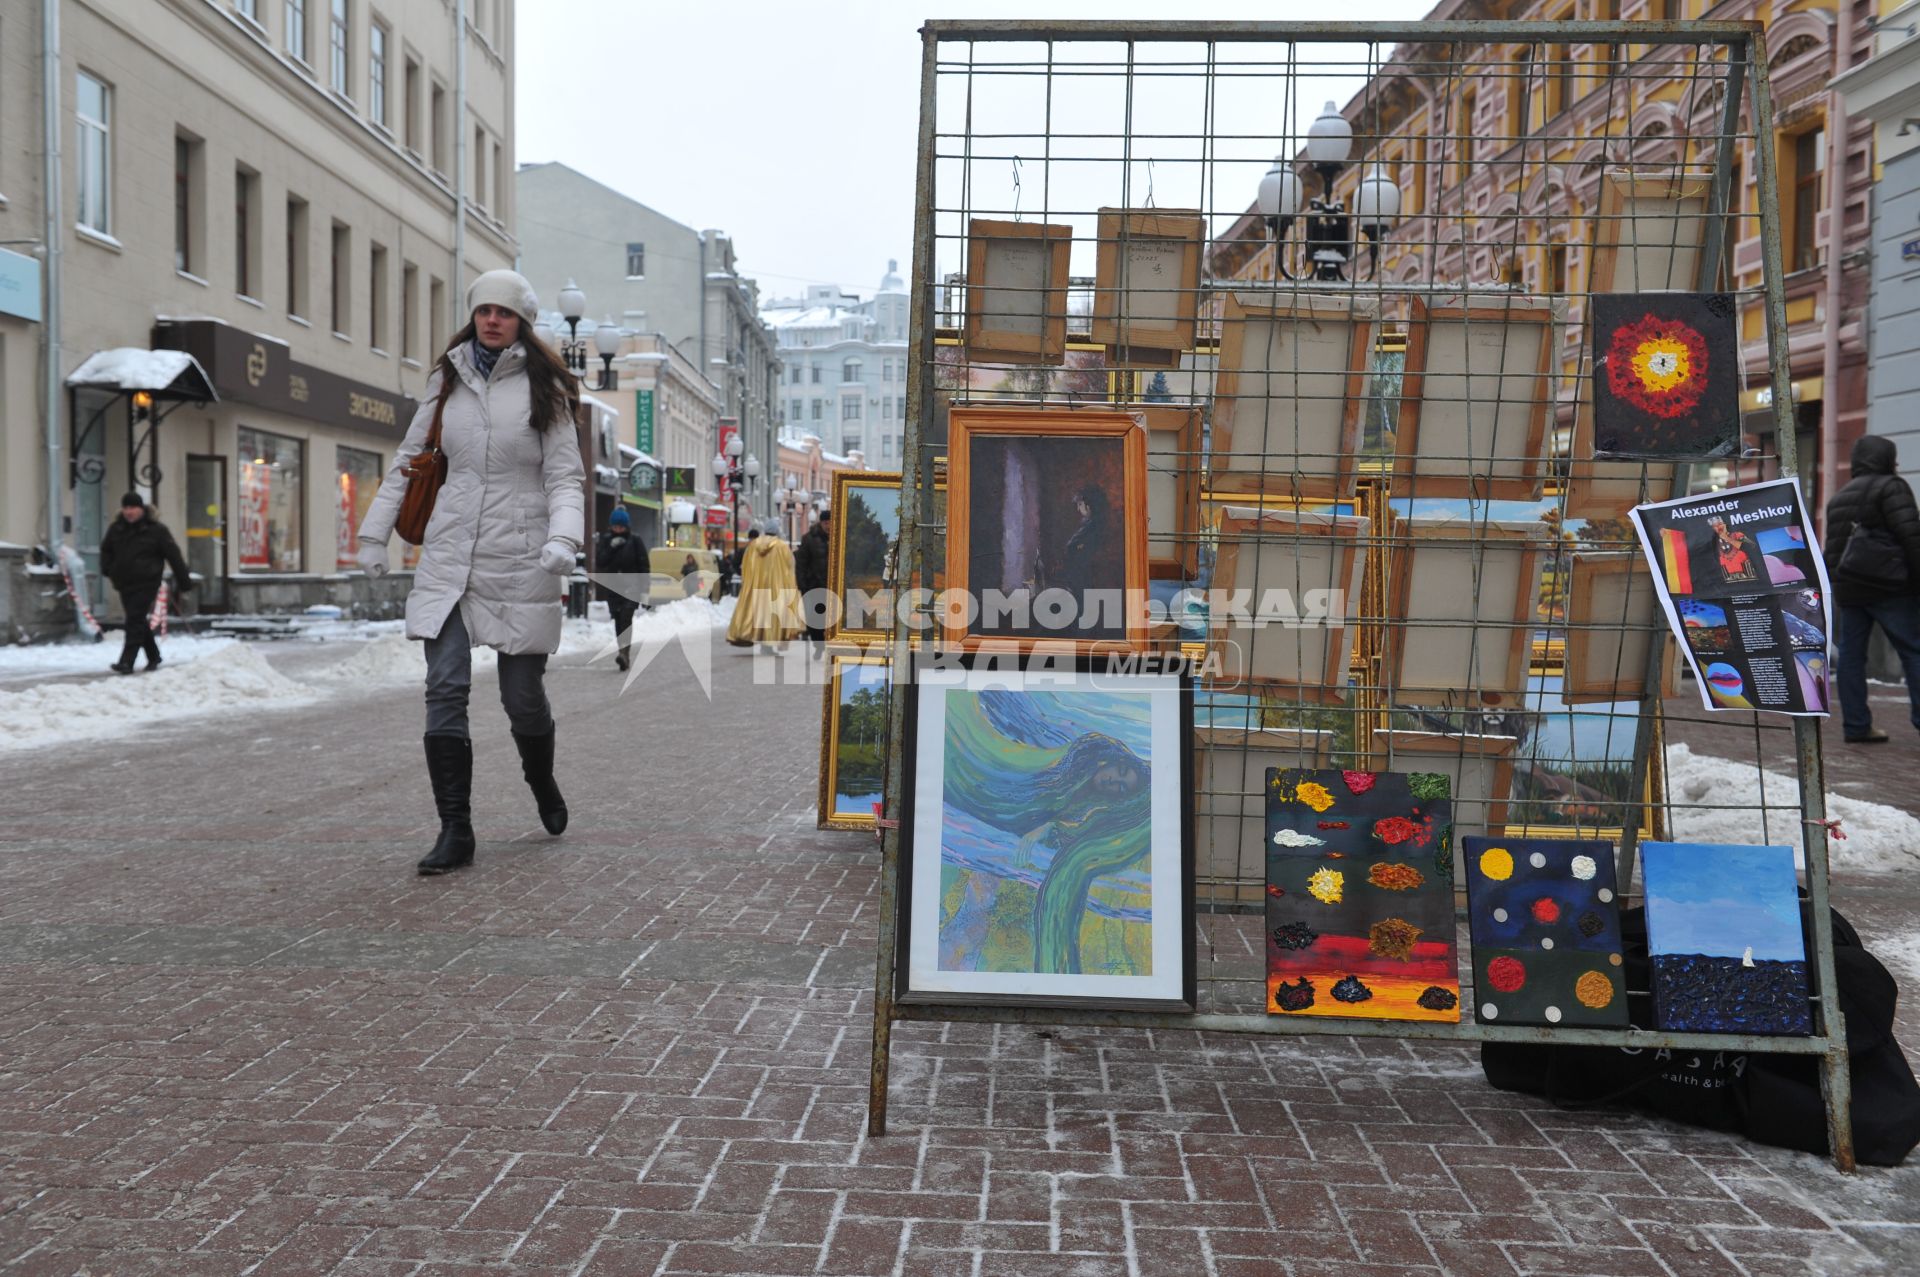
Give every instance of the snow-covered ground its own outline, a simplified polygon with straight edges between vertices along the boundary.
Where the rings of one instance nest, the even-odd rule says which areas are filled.
[[[1676,806],[1673,810],[1673,838],[1686,842],[1793,845],[1797,860],[1803,860],[1804,840],[1801,836],[1798,783],[1792,775],[1773,771],[1758,772],[1753,765],[1695,753],[1684,742],[1667,748],[1668,793]],[[1844,839],[1829,839],[1830,863],[1835,870],[1877,872],[1920,869],[1920,819],[1892,806],[1828,793],[1827,816],[1838,819]]]
[[[292,645],[181,635],[162,640],[163,668],[126,677],[103,672],[119,652],[117,643],[0,647],[0,751],[28,749],[64,742],[105,738],[142,725],[179,722],[193,717],[289,706],[425,678],[423,644],[404,638],[401,622],[325,622],[300,628],[299,678],[290,677],[274,667],[276,653],[289,653]],[[638,616],[634,625],[636,647],[706,633],[726,623],[732,608],[698,598],[681,600]],[[558,660],[611,662],[615,650],[604,605],[595,604],[590,617],[565,621]],[[315,662],[312,642],[352,645],[342,657]],[[497,663],[495,651],[478,647],[472,655],[477,672]],[[104,677],[81,682],[67,676],[98,669]]]

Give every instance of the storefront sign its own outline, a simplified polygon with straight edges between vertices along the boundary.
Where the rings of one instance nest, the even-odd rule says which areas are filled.
[[[215,320],[165,321],[153,327],[152,348],[185,350],[196,357],[222,399],[247,403],[325,424],[395,440],[402,438],[414,415],[414,399],[292,360],[286,346]]]
[[[636,404],[635,416],[636,438],[635,446],[642,452],[650,453],[654,452],[654,402],[655,392],[650,389],[635,390]]]
[[[728,459],[731,464],[732,460],[728,453],[728,443],[740,433],[737,419],[729,418],[721,418],[718,424],[717,432],[719,448],[719,455]],[[732,492],[732,484],[725,474],[717,477],[718,494],[723,498],[730,497]]]
[[[7,250],[0,250],[0,312],[37,323],[41,318],[41,284],[40,263],[33,257]]]
[[[670,466],[665,468],[665,492],[675,495],[691,495],[695,494],[694,477],[694,467],[686,466]]]
[[[271,485],[268,466],[243,459],[239,466],[240,478],[239,567],[265,569],[271,567],[271,559],[268,526]]]

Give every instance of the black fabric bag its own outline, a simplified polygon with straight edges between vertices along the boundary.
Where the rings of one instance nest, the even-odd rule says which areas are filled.
[[[1562,1108],[1633,1106],[1682,1123],[1744,1134],[1759,1143],[1823,1154],[1828,1151],[1818,1057],[1764,1052],[1711,1052],[1487,1042],[1481,1046],[1483,1073],[1495,1088],[1543,1096]],[[1920,1086],[1892,1031],[1898,986],[1887,969],[1864,948],[1854,928],[1837,911],[1832,914],[1839,1002],[1847,1027],[1856,1158],[1865,1165],[1898,1165],[1920,1141]],[[1622,910],[1623,956],[1631,1023],[1640,1028],[1654,1027],[1644,910]]]
[[[1834,572],[1847,583],[1902,594],[1909,589],[1911,580],[1905,549],[1883,527],[1858,522],[1850,531]],[[1875,510],[1879,509],[1879,490],[1878,486],[1867,502]]]

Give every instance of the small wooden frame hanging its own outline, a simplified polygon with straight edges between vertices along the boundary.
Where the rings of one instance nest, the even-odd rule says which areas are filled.
[[[1253,623],[1245,624],[1230,616],[1209,616],[1207,662],[1215,684],[1280,689],[1307,700],[1337,702],[1345,697],[1353,642],[1352,627],[1360,602],[1369,520],[1363,517],[1228,506],[1219,515],[1213,594],[1244,599]],[[1273,615],[1268,603],[1291,606],[1294,618]]]
[[[1693,290],[1711,281],[1699,281],[1698,275],[1712,219],[1709,214],[1711,182],[1705,177],[1673,173],[1640,173],[1617,169],[1602,174],[1588,293]]]
[[[1547,426],[1554,407],[1551,376],[1557,332],[1549,299],[1508,295],[1439,297],[1432,304],[1417,294],[1412,299],[1394,465],[1395,491],[1398,496],[1530,500],[1540,497],[1544,478]]]
[[[1583,393],[1576,407],[1564,509],[1565,517],[1593,520],[1623,518],[1637,504],[1670,498],[1674,467],[1672,463],[1594,459],[1595,444],[1593,411],[1590,396]]]
[[[980,362],[1061,364],[1065,359],[1067,322],[1067,295],[1072,237],[1071,225],[976,219],[969,221],[964,336],[969,359]]]
[[[1115,405],[1139,413],[1147,430],[1147,485],[1148,573],[1154,579],[1192,580],[1196,575],[1199,539],[1199,496],[1202,455],[1202,411],[1199,405],[1152,404],[1148,405]]]
[[[1574,554],[1567,600],[1565,658],[1562,700],[1569,704],[1630,701],[1644,698],[1649,640],[1660,642],[1666,649],[1660,688],[1670,694],[1677,670],[1675,649],[1665,645],[1667,626],[1656,587],[1641,555],[1625,552]]]
[[[1208,486],[1216,492],[1277,494],[1301,498],[1337,498],[1351,494],[1355,481],[1354,458],[1369,369],[1378,305],[1370,298],[1299,291],[1269,292],[1236,291],[1226,296],[1217,396],[1213,420]]]
[[[1171,210],[1103,208],[1098,211],[1096,284],[1091,324],[1092,341],[1107,346],[1114,362],[1174,362],[1166,355],[1194,348],[1204,222],[1198,210]]]
[[[1391,549],[1386,671],[1387,692],[1392,701],[1515,706],[1524,695],[1536,623],[1540,549],[1550,536],[1544,524],[1413,518],[1398,521]]]

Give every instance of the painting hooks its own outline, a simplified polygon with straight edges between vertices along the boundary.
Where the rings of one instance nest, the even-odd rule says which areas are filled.
[[[1013,219],[1016,223],[1022,221],[1020,209],[1021,185],[1021,159],[1016,155],[1011,158],[1012,172],[1013,202]]]

